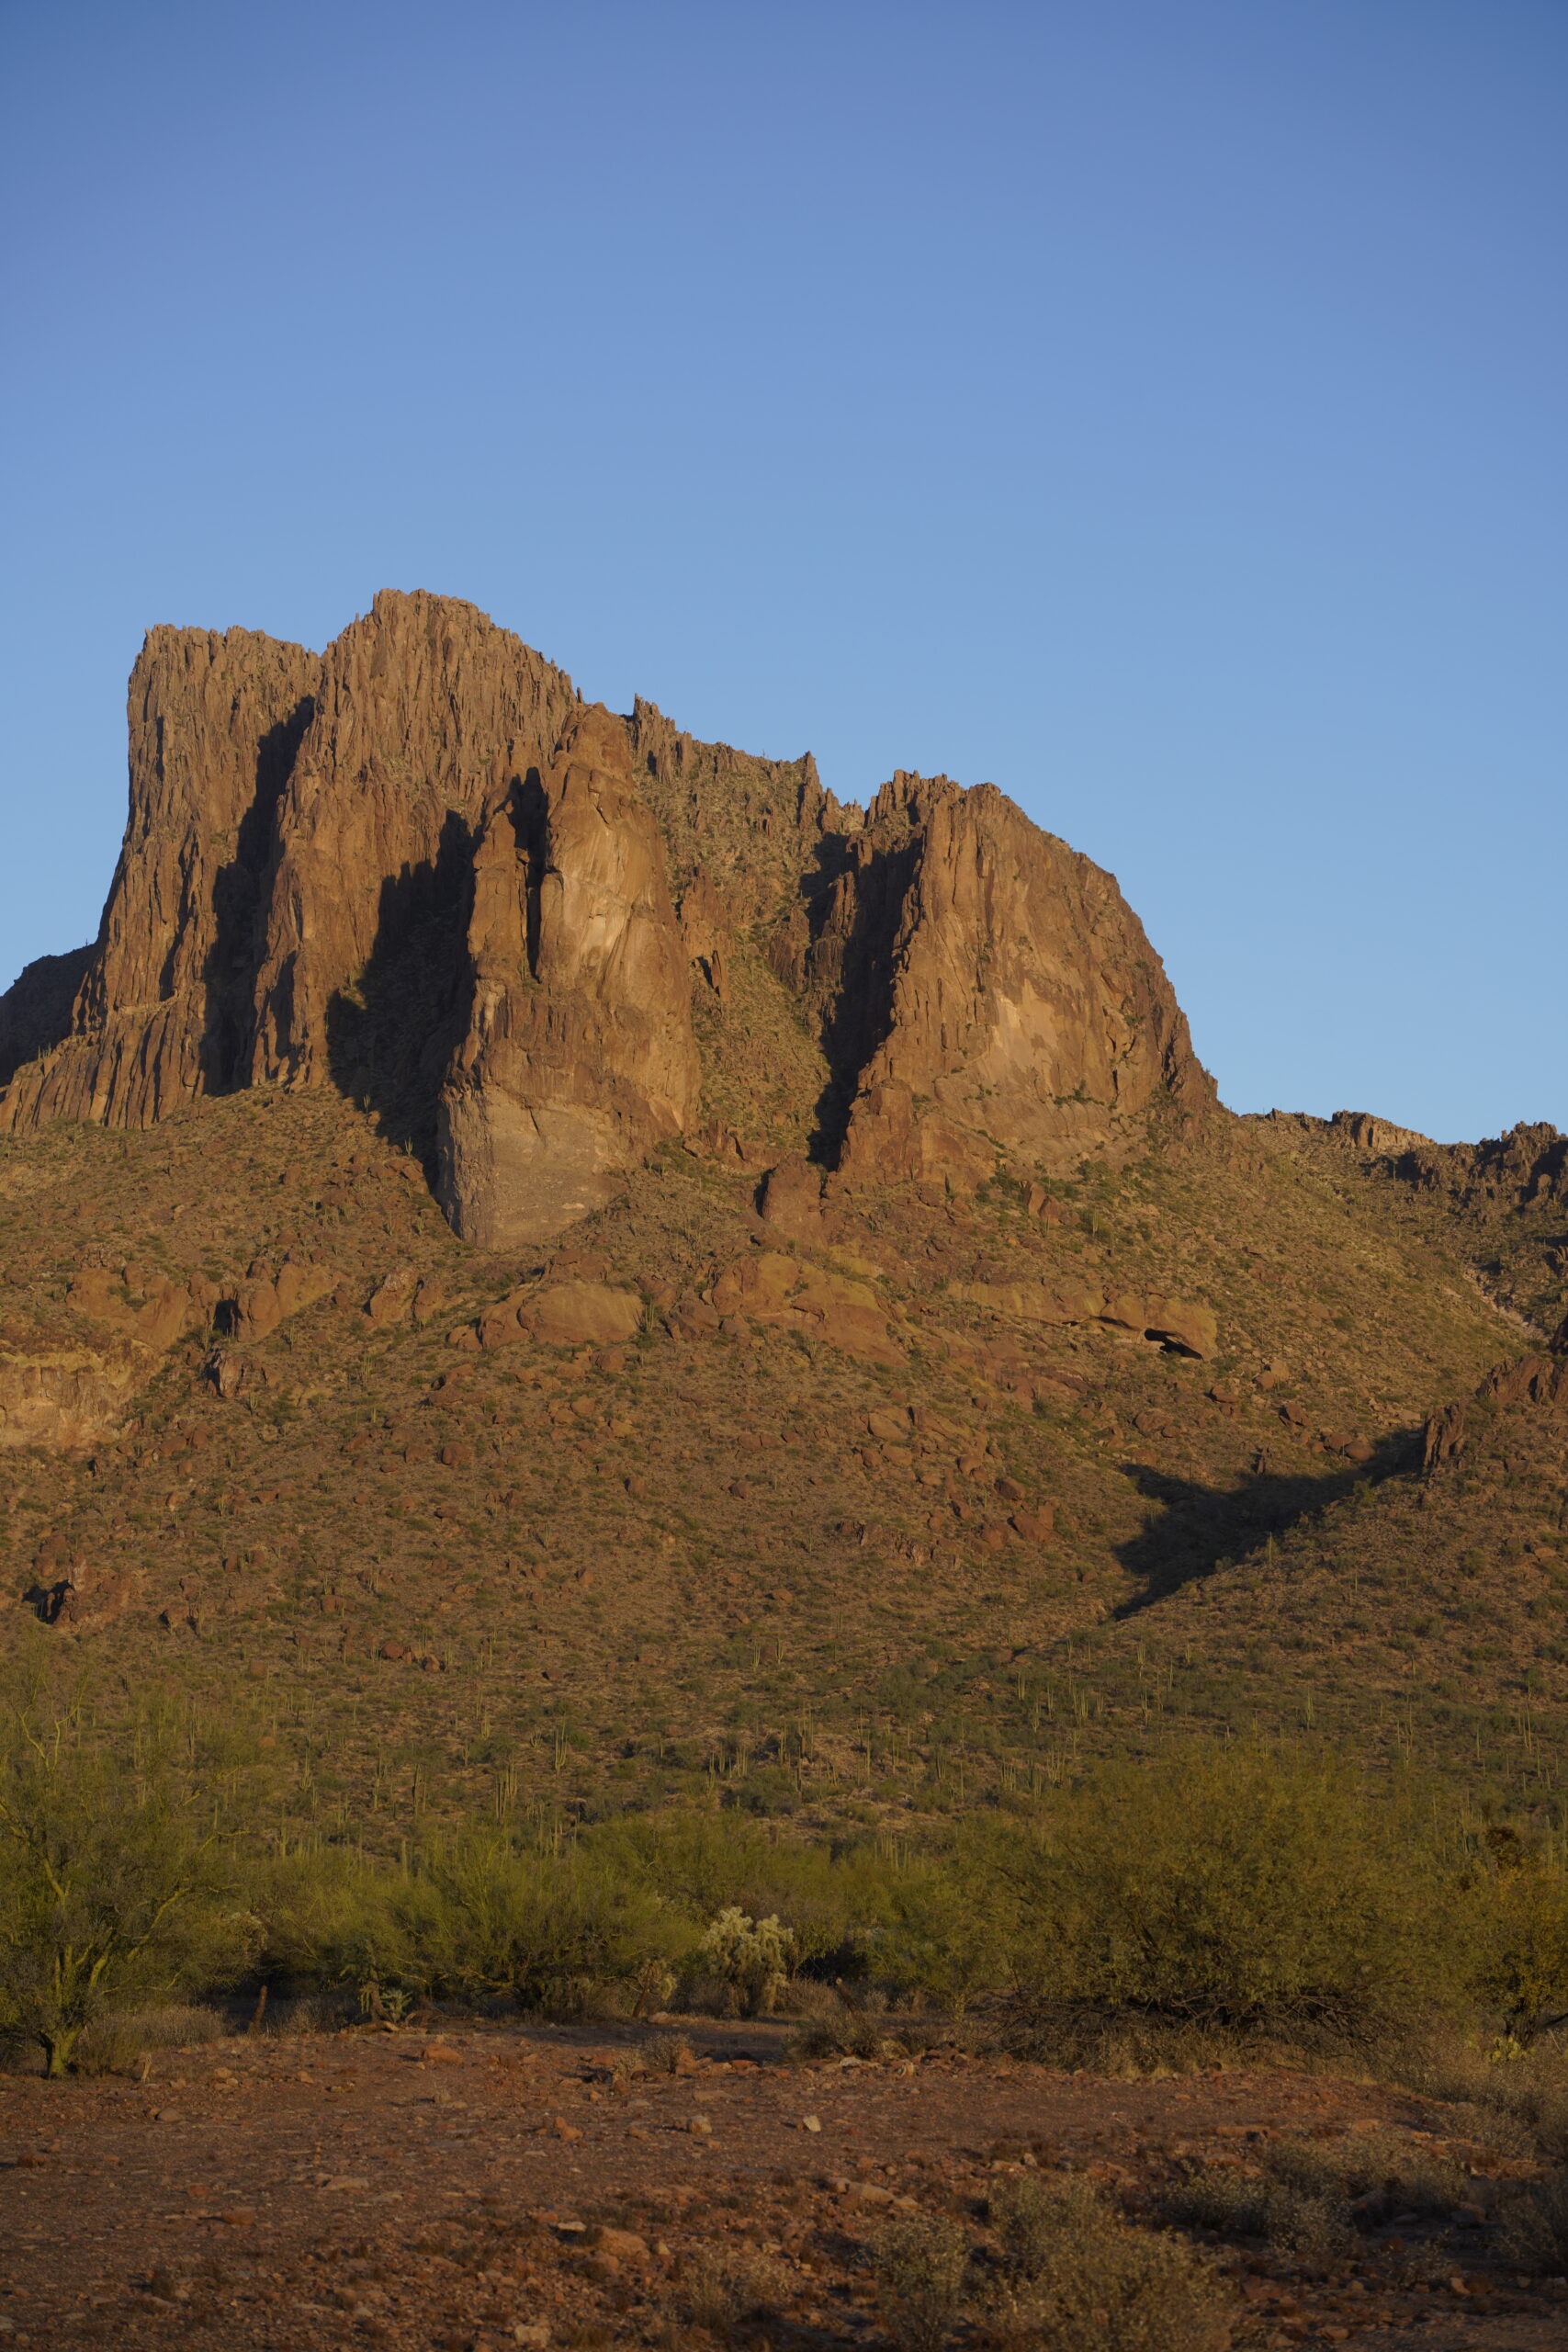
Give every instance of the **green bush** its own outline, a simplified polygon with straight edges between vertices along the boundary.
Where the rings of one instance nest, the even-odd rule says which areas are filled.
[[[492,1833],[433,1845],[405,1869],[345,1862],[329,1855],[308,1857],[275,1872],[267,1910],[266,1969],[288,1980],[393,1988],[401,1995],[475,1999],[507,1996],[526,2008],[566,2013],[615,1991],[635,2007],[657,2007],[674,1982],[674,1970],[695,1939],[693,1927],[675,1907],[581,1853],[541,1857],[523,1854]]]
[[[220,1849],[167,1766],[134,1760],[87,1740],[73,1722],[19,1712],[7,1715],[0,1740],[0,2036],[38,2048],[51,2077],[65,2074],[83,2035],[154,1996],[222,1984],[244,1964],[256,1928],[237,1901]]]
[[[1507,2035],[1524,2044],[1568,2021],[1568,1881],[1532,1854],[1517,1867],[1483,1875],[1471,1891],[1476,1916],[1473,1984],[1479,1997],[1498,2013]]]
[[[1016,1909],[1018,1980],[1034,2004],[1292,2039],[1369,2039],[1416,2003],[1444,1998],[1450,1985],[1452,1940],[1436,1874],[1386,1804],[1375,1809],[1344,1772],[1255,1750],[1199,1750],[1144,1770],[1112,1769],[1027,1831],[991,1839],[991,1868],[1010,1891]]]

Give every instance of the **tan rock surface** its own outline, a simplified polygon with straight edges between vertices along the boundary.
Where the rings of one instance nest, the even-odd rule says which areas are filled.
[[[668,889],[658,827],[634,786],[624,727],[597,707],[577,720],[540,793],[518,792],[493,813],[479,853],[469,945],[474,979],[474,1017],[441,1103],[441,1196],[457,1232],[489,1249],[510,1248],[547,1238],[612,1196],[618,1175],[694,1117],[702,1076],[691,1021],[686,956]]]
[[[945,1174],[951,1162],[963,1186],[989,1172],[987,1143],[1049,1169],[1066,1170],[1113,1140],[1162,1093],[1204,1105],[1213,1098],[1161,965],[1111,876],[1036,827],[992,785],[971,788],[901,775],[881,790],[868,811],[866,835],[874,854],[857,865],[856,918],[882,929],[887,1027],[861,1069],[840,1164],[846,1183]]]
[[[130,1405],[150,1375],[156,1359],[130,1339],[107,1331],[92,1342],[43,1329],[30,1331],[7,1326],[7,1336],[0,1344],[0,1449],[39,1448],[51,1452],[75,1452],[98,1442],[117,1431]]]
[[[310,711],[320,661],[307,650],[240,628],[220,633],[160,627],[150,631],[130,680],[130,808],[125,839],[96,944],[75,997],[69,1038],[20,1072],[0,1099],[0,1129],[25,1131],[53,1117],[145,1127],[196,1094],[229,1084],[248,1062],[255,927],[269,858],[277,796]]]
[[[613,1345],[634,1339],[642,1322],[642,1301],[636,1293],[596,1283],[575,1281],[547,1286],[533,1296],[525,1311],[528,1327],[536,1338],[551,1345]]]

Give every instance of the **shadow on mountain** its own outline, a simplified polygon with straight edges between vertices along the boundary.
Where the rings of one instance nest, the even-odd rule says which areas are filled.
[[[863,838],[829,836],[818,844],[815,865],[801,886],[810,933],[802,973],[807,997],[825,1010],[818,1035],[831,1074],[816,1104],[809,1157],[828,1166],[836,1166],[863,1069],[891,1030],[896,944],[909,883],[919,856],[914,839],[893,847],[869,847]]]
[[[455,812],[447,813],[434,861],[423,861],[382,883],[375,945],[356,984],[333,995],[327,1011],[328,1066],[334,1084],[373,1115],[383,1136],[430,1162],[434,1152],[437,1102],[446,1069],[467,1027],[471,987],[468,936],[472,903],[473,839],[468,828]]]
[[[1158,1516],[1128,1543],[1116,1547],[1116,1555],[1140,1587],[1113,1614],[1123,1621],[1235,1561],[1360,1487],[1418,1467],[1421,1458],[1419,1432],[1397,1431],[1384,1439],[1369,1463],[1314,1471],[1264,1468],[1247,1475],[1238,1486],[1211,1487],[1172,1476],[1149,1464],[1125,1462],[1121,1469],[1141,1494],[1162,1506]]]
[[[0,1088],[8,1084],[19,1068],[61,1046],[71,1033],[74,999],[96,952],[96,942],[73,951],[40,957],[27,965],[10,989],[0,995]]]
[[[277,809],[315,707],[314,697],[305,695],[288,717],[269,729],[258,741],[254,797],[238,829],[234,856],[219,869],[213,883],[214,942],[204,964],[205,1015],[200,1051],[204,1087],[210,1093],[223,1093],[248,1083],[254,1029],[255,982],[262,955],[265,895],[275,852]]]

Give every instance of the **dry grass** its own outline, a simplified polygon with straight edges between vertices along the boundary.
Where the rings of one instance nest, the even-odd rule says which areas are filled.
[[[638,2070],[652,2075],[675,2075],[694,2064],[691,2041],[684,2034],[663,2032],[649,2036],[636,2045],[635,2054]]]
[[[1568,2158],[1568,2049],[1559,2040],[1542,2041],[1524,2050],[1503,2043],[1494,2052],[1452,2033],[1393,2052],[1382,2069],[1392,2078],[1427,2096],[1455,2105],[1461,2112],[1454,2120],[1456,2136],[1461,2132],[1499,2156],[1539,2154],[1558,2163]]]

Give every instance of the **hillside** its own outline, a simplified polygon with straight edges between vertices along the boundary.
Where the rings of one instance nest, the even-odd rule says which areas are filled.
[[[239,633],[153,631],[131,686],[131,820],[97,944],[32,968],[0,1004],[0,1531],[14,1643],[89,1664],[99,1690],[161,1689],[276,1755],[277,1826],[337,1818],[386,1839],[455,1804],[557,1815],[714,1785],[763,1811],[886,1820],[1057,1776],[1086,1745],[1145,1745],[1181,1722],[1313,1721],[1366,1747],[1484,1738],[1488,1770],[1526,1770],[1521,1698],[1543,1723],[1568,1695],[1555,1601],[1564,1466],[1542,1438],[1517,1556],[1491,1541],[1498,1498],[1527,1491],[1510,1449],[1424,1474],[1427,1419],[1557,1329],[1565,1307],[1564,1140],[1543,1129],[1448,1152],[1363,1120],[1236,1119],[1217,1105],[1157,959],[1112,882],[995,791],[899,775],[862,812],[832,802],[811,768],[694,743],[645,703],[625,720],[582,705],[564,675],[463,605],[385,596],[322,657]]]

